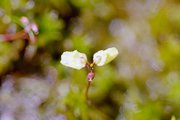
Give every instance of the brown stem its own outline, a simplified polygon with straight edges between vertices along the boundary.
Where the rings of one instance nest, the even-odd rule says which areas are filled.
[[[88,80],[88,82],[85,94],[87,102],[89,101],[88,94],[89,89],[91,85],[91,83],[94,78],[93,65],[88,62],[87,61],[86,67],[88,71],[89,72],[87,76]]]
[[[91,83],[91,81],[88,81],[88,82],[85,94],[87,102],[89,101],[88,93]]]
[[[7,41],[11,41],[19,39],[23,39],[22,38],[24,39],[28,37],[27,33],[23,30],[21,31],[16,33],[6,34],[0,34],[0,40]]]
[[[89,73],[88,74],[88,81],[85,93],[86,100],[88,105],[90,106],[94,109],[100,114],[103,116],[104,120],[113,120],[111,118],[102,111],[94,104],[93,103],[89,98],[88,93],[89,89],[91,85],[92,80],[93,80],[95,75],[93,71],[93,69],[94,63],[89,63],[89,61],[86,65],[86,67]]]
[[[92,71],[92,67],[89,65],[91,65],[88,61],[86,64],[86,67],[89,72]]]

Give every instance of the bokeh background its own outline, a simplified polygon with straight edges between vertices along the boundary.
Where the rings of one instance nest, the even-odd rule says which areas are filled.
[[[0,34],[6,34],[15,33],[24,29],[19,24],[20,18],[25,15],[31,22],[35,22],[40,30],[35,43],[30,43],[24,39],[19,39],[8,42],[1,39],[0,44],[0,120],[176,120],[180,120],[180,0],[0,0]],[[93,104],[87,104],[84,93],[87,85],[87,73],[86,69],[77,70],[66,67],[60,64],[60,56],[65,51],[77,50],[86,54],[90,61],[95,52],[99,50],[108,48],[114,46],[120,51],[118,57],[110,63],[101,67],[95,67],[96,76],[89,91],[89,98]]]

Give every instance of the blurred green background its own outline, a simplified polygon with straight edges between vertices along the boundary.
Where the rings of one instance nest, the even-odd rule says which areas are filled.
[[[19,24],[20,18],[25,15],[31,22],[35,22],[38,26],[39,30],[37,37],[37,41],[33,44],[21,39],[7,42],[0,39],[0,120],[176,120],[180,120],[180,0],[76,0],[0,0],[0,34],[6,34],[15,33],[24,29]],[[99,50],[108,48],[114,46],[120,51],[118,57],[112,62],[101,67],[95,67],[95,71],[96,75],[89,92],[89,97],[93,104],[88,106],[84,95],[87,84],[87,72],[85,69],[79,70],[75,70],[64,66],[60,64],[60,56],[65,51],[77,50],[86,54],[90,61],[94,53]]]

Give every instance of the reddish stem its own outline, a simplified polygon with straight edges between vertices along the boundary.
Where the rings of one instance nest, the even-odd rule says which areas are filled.
[[[6,34],[0,34],[0,40],[7,41],[11,41],[19,39],[23,39],[21,38],[25,39],[28,38],[28,34],[23,30],[21,31],[16,33]]]
[[[88,81],[88,82],[85,94],[87,102],[88,101],[89,101],[88,93],[90,85],[91,85],[91,81]]]
[[[86,67],[89,72],[87,76],[88,80],[88,82],[87,87],[85,92],[86,100],[89,101],[88,92],[91,85],[92,80],[93,80],[95,75],[93,71],[93,63],[91,64],[88,62],[86,65]]]

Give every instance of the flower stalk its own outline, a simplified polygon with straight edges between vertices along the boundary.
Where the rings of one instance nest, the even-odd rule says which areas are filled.
[[[4,34],[0,34],[0,40],[7,41],[13,41],[19,39],[28,39],[28,34],[23,30],[21,31],[16,33]]]
[[[38,33],[38,28],[36,24],[34,23],[29,22],[29,21],[27,17],[21,17],[21,18],[20,20],[24,29],[16,33],[2,34],[0,34],[0,40],[3,41],[12,41],[20,39],[28,40],[32,43],[34,43],[36,40],[35,34],[36,36]]]
[[[88,81],[87,85],[86,92],[85,91],[86,100],[89,100],[88,93],[89,89],[91,85],[91,83],[95,76],[95,74],[93,70],[94,63],[91,63],[91,64],[88,62],[87,61],[86,67],[88,71],[88,75],[87,76],[88,80],[87,83]]]

